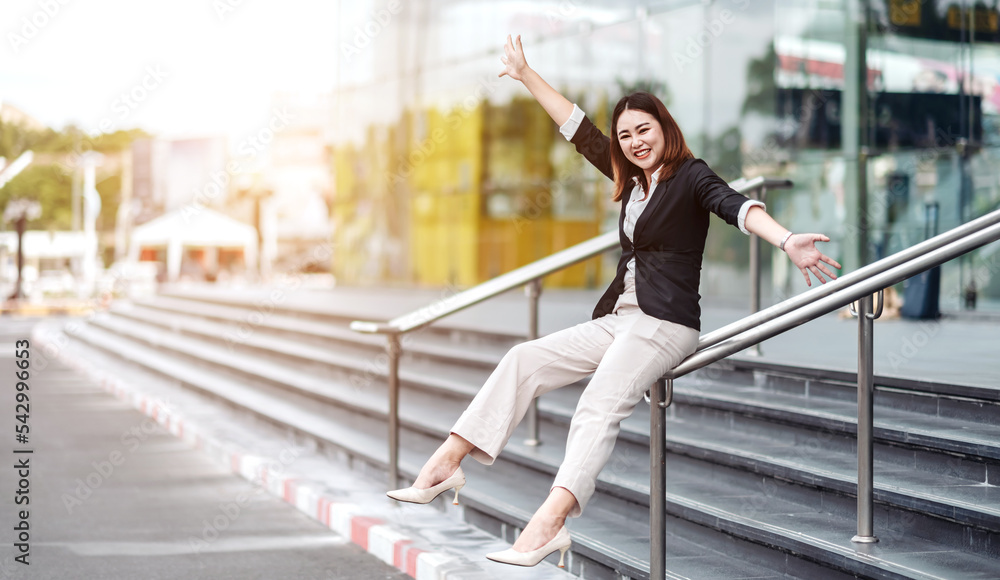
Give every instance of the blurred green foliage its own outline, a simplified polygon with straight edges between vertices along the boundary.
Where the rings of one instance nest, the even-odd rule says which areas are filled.
[[[37,153],[47,152],[58,153],[68,153],[72,151],[74,139],[73,134],[66,132],[58,132],[47,128],[42,131],[27,129],[17,124],[0,122],[0,157],[4,157],[11,161],[15,159],[27,150],[31,150]]]
[[[20,198],[29,198],[39,201],[42,207],[41,217],[28,223],[28,229],[40,229],[67,230],[71,228],[72,212],[71,204],[72,198],[72,178],[65,168],[56,164],[37,165],[32,164],[0,189],[0,207],[5,207],[10,200]]]
[[[89,151],[108,153],[120,152],[128,148],[135,139],[150,136],[146,132],[140,129],[122,130],[90,137],[77,127],[71,125],[61,132],[47,127],[42,130],[29,129],[14,123],[0,122],[0,157],[4,157],[11,161],[29,149],[38,154],[44,153],[73,155]]]
[[[0,189],[0,214],[10,199],[27,198],[38,200],[42,206],[42,216],[28,224],[28,229],[69,230],[72,226],[72,208],[73,172],[80,154],[91,150],[110,155],[116,155],[130,148],[134,140],[149,136],[145,131],[135,129],[91,136],[71,125],[61,132],[50,128],[34,130],[15,123],[0,122],[0,156],[11,162],[30,149],[35,155],[33,163]],[[121,186],[120,164],[113,164],[116,168],[114,173],[98,172],[97,188],[102,200],[102,208],[97,227],[104,231],[113,229],[120,200]]]
[[[760,58],[753,59],[748,63],[746,76],[747,84],[747,92],[741,111],[741,116],[750,113],[757,113],[763,116],[771,116],[775,114],[776,92],[776,86],[774,78],[777,62],[777,56],[772,41]]]

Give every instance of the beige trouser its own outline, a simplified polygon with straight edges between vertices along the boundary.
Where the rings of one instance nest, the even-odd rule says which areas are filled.
[[[647,315],[640,310],[635,299],[634,286],[630,284],[619,298],[613,313],[513,347],[503,358],[451,431],[475,445],[471,455],[483,464],[492,464],[525,414],[533,398],[593,374],[580,399],[571,422],[565,456],[551,487],[565,487],[578,501],[569,515],[578,518],[594,491],[596,479],[613,450],[621,421],[629,416],[655,380],[695,351],[699,335],[694,329]]]

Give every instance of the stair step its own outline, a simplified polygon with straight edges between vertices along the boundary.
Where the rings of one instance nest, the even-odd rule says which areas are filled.
[[[228,327],[219,323],[195,319],[187,319],[174,315],[155,314],[140,309],[131,312],[121,309],[112,312],[122,321],[112,317],[98,317],[94,323],[110,328],[114,328],[127,333],[130,327],[124,321],[171,330],[202,339],[214,344],[213,353],[221,349],[232,352],[238,348],[275,358],[289,359],[308,366],[324,365],[335,371],[350,373],[359,385],[387,376],[387,368],[384,361],[379,363],[380,353],[349,346],[340,347],[335,350],[286,338],[253,333],[242,338],[238,343],[223,339]],[[409,361],[408,365],[400,369],[401,381],[452,396],[474,396],[475,390],[469,387],[470,379],[477,382],[486,376],[480,371],[450,373],[460,375],[458,380],[442,376],[428,368],[426,361]],[[145,333],[151,337],[161,335],[155,329]]]
[[[346,329],[353,320],[387,320],[419,308],[429,307],[427,302],[412,302],[412,307],[400,306],[406,301],[397,296],[390,302],[396,311],[386,310],[384,304],[369,304],[367,312],[362,305],[352,301],[340,303],[323,303],[314,301],[292,300],[291,292],[280,293],[276,298],[264,292],[255,297],[250,292],[239,295],[202,288],[179,291],[171,290],[161,292],[159,296],[200,302],[211,305],[236,306],[251,309],[265,309],[270,312],[308,319],[338,323]],[[522,328],[502,330],[495,328],[485,328],[474,312],[478,306],[473,307],[428,327],[426,333],[447,336],[455,332],[472,332],[485,342],[495,342],[510,345],[524,340],[527,324]],[[508,293],[514,297],[519,315],[527,318],[528,306],[519,291],[513,290]],[[491,308],[501,307],[504,302],[509,302],[511,297],[500,295],[491,299]]]
[[[189,320],[208,320],[229,325],[222,336],[228,344],[240,345],[252,334],[295,338],[302,342],[351,347],[360,346],[371,352],[385,352],[386,337],[355,332],[345,325],[273,313],[265,315],[260,312],[226,306],[209,305],[193,300],[158,297],[152,300],[137,301],[133,304],[116,304],[112,311],[118,315],[159,324],[166,320],[172,324],[166,328],[181,327]],[[406,336],[404,354],[425,356],[448,362],[459,362],[491,369],[499,363],[507,347],[499,348],[492,344],[462,344],[453,339],[446,339],[428,332],[417,331]]]
[[[1000,424],[1000,404],[989,404],[1000,399],[1000,389],[948,384],[876,375],[876,383],[878,391],[875,400],[877,408],[887,407],[915,411],[923,416],[932,415],[948,419],[967,420],[970,415],[975,415],[973,422]],[[701,371],[697,376],[708,376],[717,382],[738,383],[821,399],[833,398],[854,402],[856,395],[855,374],[815,367],[795,367],[745,358],[733,357]],[[507,349],[492,345],[484,347],[475,340],[473,332],[466,330],[448,340],[425,339],[420,332],[408,336],[403,355],[426,356],[434,362],[460,363],[450,365],[451,369],[471,366],[491,371]],[[370,347],[378,347],[381,338],[353,332],[333,324],[340,340],[366,344]],[[190,305],[209,311],[217,306],[195,300],[168,298],[164,301]],[[251,315],[244,310],[244,315],[232,314],[231,318],[246,321]],[[273,315],[269,314],[260,325],[265,326]],[[240,308],[222,307],[236,312]],[[478,378],[473,384],[482,384]]]
[[[797,392],[819,385],[838,383],[842,385],[857,386],[857,372],[849,372],[837,369],[806,365],[792,365],[738,356],[734,356],[713,365],[718,373],[727,372],[729,380],[735,380],[736,375],[752,376],[756,373],[763,374],[773,383],[780,381],[784,383],[784,387],[793,389]],[[1000,383],[992,387],[979,385],[963,385],[925,379],[879,374],[875,374],[875,386],[921,393],[937,396],[959,397],[982,401],[1000,402]]]
[[[759,520],[749,520],[735,512],[733,505],[715,506],[712,501],[721,501],[725,499],[725,495],[719,496],[720,490],[715,490],[707,497],[701,498],[696,495],[701,488],[699,482],[692,483],[693,488],[682,496],[673,492],[677,481],[671,482],[668,506],[671,511],[695,522],[713,527],[731,533],[738,528],[744,531],[751,540],[777,546],[798,553],[810,554],[810,550],[822,550],[828,541],[820,534],[803,537],[801,533],[793,531],[795,527],[785,527],[780,519],[774,523],[768,524],[769,535],[767,541],[761,540],[763,532],[756,528],[750,529],[744,529],[753,522],[760,523]],[[535,450],[536,456],[532,458],[524,449],[519,449],[517,444],[508,446],[509,453],[505,453],[502,458],[512,454],[513,460],[498,461],[496,465],[515,465],[534,462],[536,467],[548,467],[544,469],[533,469],[532,471],[542,474],[543,480],[549,481],[542,486],[545,490],[551,480],[551,474],[560,459],[558,446],[565,437],[564,431],[561,437],[555,436],[545,439],[553,441]],[[609,477],[602,477],[601,489],[616,488],[623,490],[617,494],[599,493],[595,498],[595,507],[600,502],[606,502],[619,510],[624,506],[633,505],[638,511],[633,513],[633,520],[648,508],[632,500],[639,499],[643,493],[642,484],[633,477],[631,485],[626,485]],[[862,558],[857,560],[849,559],[838,564],[842,569],[872,577],[907,577],[905,576],[894,576],[896,568],[902,565],[895,556],[904,553],[893,550],[887,550],[886,557],[874,564]],[[687,461],[685,471],[689,473],[699,464],[693,458],[671,457],[667,460],[670,465],[677,464]],[[768,498],[765,492],[754,492],[747,501],[769,503],[774,505],[773,498]],[[850,532],[853,527],[853,518],[839,517],[841,531],[845,533]],[[831,526],[835,514],[820,514],[826,523],[826,530]],[[372,414],[376,412],[375,403],[377,393],[370,398],[370,407],[367,411]],[[434,427],[425,425],[417,431],[427,438],[428,432]],[[983,557],[976,554],[955,551],[964,557],[974,559]],[[633,461],[637,466],[646,463],[648,471],[648,456]],[[911,548],[922,550],[930,548],[913,539],[916,544]],[[414,400],[402,405],[403,410],[416,408],[409,406],[418,402]],[[170,336],[162,336],[158,339],[163,345],[170,340]],[[205,350],[205,345],[189,345],[196,350]],[[732,477],[749,477],[745,471]],[[996,562],[985,558],[982,565]],[[365,416],[377,422],[377,418],[369,414]],[[941,545],[935,544],[935,550],[941,551]],[[807,506],[805,513],[809,514],[808,509],[816,509],[812,506]],[[647,506],[648,504],[648,487],[645,491]],[[526,509],[532,509],[535,504],[530,504]],[[910,541],[905,536],[901,541]],[[522,469],[517,472],[523,475],[524,470]],[[546,457],[550,452],[556,455]],[[845,500],[841,499],[838,503],[843,504]],[[251,370],[255,372],[261,370],[257,368]],[[833,500],[833,496],[829,497],[828,502]],[[223,353],[233,357],[232,353]],[[415,463],[423,460],[418,458]],[[738,471],[732,470],[726,473]],[[836,549],[833,553],[839,553]],[[955,550],[944,550],[950,552]]]
[[[855,433],[856,429],[857,402],[813,398],[770,392],[759,388],[695,380],[676,383],[674,398],[677,403],[725,410],[737,413],[767,418],[773,421],[813,427],[836,432]],[[875,409],[874,432],[877,439],[1000,461],[1000,426],[926,415],[910,411],[879,407]]]
[[[805,462],[801,448],[781,444],[783,433],[771,433],[769,437],[748,437],[744,429],[715,425],[710,430],[704,417],[696,417],[692,420],[678,420],[675,412],[668,426],[668,451],[754,471],[848,494],[854,494],[856,479],[856,457],[852,448],[838,452],[826,448],[822,461]],[[922,472],[879,460],[876,464],[876,498],[881,501],[980,526],[992,530],[1000,530],[1000,488],[945,475]],[[360,394],[353,376],[349,379],[353,389],[339,387],[325,377],[318,380],[311,374],[242,355],[227,352],[220,346],[204,345],[136,326],[123,325],[113,320],[97,319],[97,324],[133,338],[155,344],[196,359],[207,360],[252,377],[264,378],[274,384],[287,386],[333,404],[348,405],[356,410],[379,416],[386,414],[386,400],[382,390],[365,389]],[[430,433],[447,434],[448,428],[466,404],[458,400],[446,405],[438,398],[423,397],[423,406],[420,393],[403,392],[404,414],[409,405],[419,405],[427,409],[426,413],[444,412],[447,418],[436,425],[422,421],[421,426]],[[643,423],[630,419],[623,428],[629,440],[639,444],[638,453],[648,454],[648,419]],[[800,461],[787,461],[757,452],[760,448],[800,455]],[[639,474],[638,482],[643,494],[648,495],[644,481],[648,481],[648,470]],[[816,442],[814,433],[799,433],[792,436],[806,436],[806,446]],[[542,405],[548,414],[561,412],[557,407]],[[566,438],[564,431],[556,435],[547,435],[545,440]],[[563,426],[568,424],[569,412],[561,418]],[[648,500],[632,499],[648,506]],[[780,424],[769,429],[783,429]]]
[[[176,364],[176,360],[156,350],[98,328],[88,327],[74,332],[72,336],[91,347],[127,360],[200,391],[279,424],[290,426],[307,435],[384,469],[386,460],[383,422],[368,416],[333,406],[316,407],[315,401],[264,385],[233,379],[201,368]],[[668,517],[667,559],[670,578],[766,578],[770,577],[815,578],[817,573],[832,578],[848,577],[805,561],[787,562],[788,558],[756,544],[736,541],[731,537],[689,522]],[[648,531],[643,524],[636,525],[636,514],[648,522],[648,511],[633,506],[631,514],[623,514],[619,502],[596,498],[588,510],[588,519],[569,522],[574,538],[573,553],[635,578],[648,578]],[[490,467],[469,461],[465,469],[471,482],[461,493],[465,507],[523,528],[535,508],[543,500],[552,479],[546,474],[510,468],[513,464],[499,461]],[[400,461],[402,471],[412,477],[440,440],[419,432],[410,432],[405,438]],[[777,569],[767,567],[767,563],[776,563]]]
[[[677,382],[677,402],[698,405],[723,405],[727,409],[747,414],[754,414],[779,421],[809,420],[809,426],[850,433],[855,430],[856,405],[853,401],[775,394],[766,389],[754,386],[746,388],[698,379],[697,392],[731,393],[729,400],[719,393],[711,399],[686,396],[692,390],[683,388],[690,383],[684,380]],[[936,419],[919,412],[911,413],[897,409],[886,409],[880,405],[876,411],[877,435],[895,442],[942,449],[954,453],[1000,459],[1000,446],[992,444],[1000,433],[1000,428],[947,417]],[[466,373],[463,381],[463,369],[449,368],[447,374],[453,377],[458,375],[458,380],[447,380],[428,360],[401,365],[401,380],[416,386],[436,390],[448,395],[473,396],[487,375],[476,372]],[[292,342],[278,349],[276,339],[246,338],[246,345],[281,352],[288,356],[310,360],[310,348],[301,348]],[[362,373],[369,378],[386,376],[384,367],[374,368],[372,364],[363,364],[355,357],[349,356],[339,360],[343,368]],[[187,325],[186,330],[209,338],[217,330],[192,328],[196,323],[173,320],[174,327]],[[321,353],[311,359],[336,366],[338,358]],[[770,403],[783,400],[787,403],[783,406]]]

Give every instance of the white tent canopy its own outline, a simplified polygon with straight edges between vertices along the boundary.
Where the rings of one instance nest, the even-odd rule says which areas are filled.
[[[167,279],[173,281],[180,275],[184,247],[209,248],[229,248],[238,247],[244,249],[244,257],[248,269],[254,269],[256,262],[258,239],[255,228],[208,208],[186,207],[162,216],[135,228],[131,237],[129,259],[134,262],[138,260],[142,248],[159,247],[167,247]]]

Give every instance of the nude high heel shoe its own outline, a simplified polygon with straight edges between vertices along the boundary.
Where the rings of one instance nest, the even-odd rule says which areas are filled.
[[[549,555],[558,550],[560,551],[559,567],[564,568],[564,562],[565,554],[571,546],[571,537],[564,525],[552,539],[539,549],[529,552],[518,552],[512,548],[499,552],[487,554],[485,558],[502,563],[528,567],[536,565]]]
[[[455,494],[453,504],[458,506],[458,491],[465,486],[466,479],[460,466],[450,477],[438,484],[426,489],[419,489],[412,487],[387,492],[387,496],[398,501],[421,504],[425,504],[429,503],[439,495],[454,488]]]

